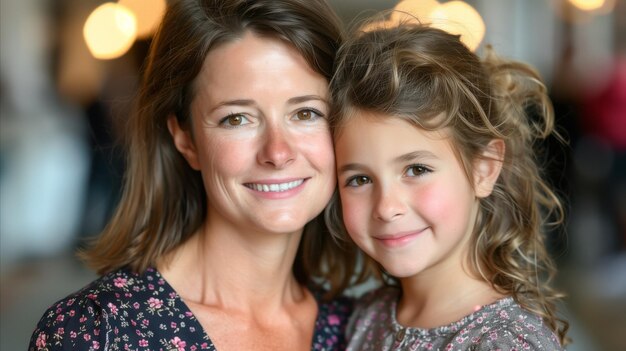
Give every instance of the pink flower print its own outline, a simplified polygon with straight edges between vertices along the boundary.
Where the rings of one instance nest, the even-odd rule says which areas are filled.
[[[503,310],[502,309],[499,313],[500,318],[507,319],[509,319],[509,315],[508,315],[507,311]]]
[[[203,349],[207,349],[208,347],[208,343],[205,342],[201,344],[201,348]]]
[[[137,302],[136,301],[133,305],[133,308],[138,309],[140,308],[140,304]]]
[[[90,341],[91,339],[91,335],[89,334],[84,334],[83,337],[85,341]]]
[[[148,289],[150,290],[154,290],[154,285],[152,284],[148,284]]]
[[[64,315],[60,314],[58,316],[57,314],[56,321],[58,322],[62,322],[64,319]]]
[[[100,332],[100,330],[98,329],[94,329],[94,332],[93,332],[95,336],[98,336]]]
[[[172,345],[179,351],[183,351],[185,350],[186,342],[182,340],[178,337],[173,337],[175,338],[171,340]]]
[[[87,297],[88,299],[95,300],[97,297],[97,295],[93,294],[88,294]]]
[[[188,317],[192,317],[193,315],[193,313],[189,311],[185,312],[185,315]]]
[[[142,347],[148,347],[149,344],[147,340],[143,339],[141,339],[138,343],[139,346]]]
[[[118,308],[112,303],[108,303],[107,306],[108,306],[110,310],[113,315],[117,315],[118,311]]]
[[[92,345],[93,349],[98,350],[100,346],[99,342],[94,340],[92,343]]]
[[[144,319],[143,318],[142,323],[144,326],[148,326],[149,325],[149,321],[148,319]]]
[[[332,326],[339,325],[340,323],[341,322],[339,317],[335,314],[330,314],[328,317],[328,324]]]
[[[70,338],[74,338],[73,339],[77,337],[77,333],[74,331],[70,331]]]
[[[80,323],[83,323],[87,321],[87,319],[83,314],[79,320]]]
[[[448,351],[449,351],[453,349],[453,345],[451,344],[447,344],[445,350]]]
[[[126,286],[127,281],[128,280],[122,277],[119,277],[114,279],[114,285],[119,288]]]
[[[64,335],[64,329],[65,328],[61,327],[59,329],[58,327],[57,334],[60,335]]]
[[[75,310],[70,310],[69,313],[69,314],[72,318],[75,314]]]
[[[163,306],[163,301],[159,299],[152,297],[148,300],[148,304],[150,308],[154,308],[159,309]]]
[[[176,293],[175,292],[171,292],[169,295],[170,298],[173,299],[176,297]]]
[[[194,345],[193,344],[190,348],[191,351],[196,351],[197,349],[198,348]]]
[[[67,301],[67,306],[71,306],[75,301],[75,298],[72,298]]]
[[[46,346],[47,336],[44,332],[40,332],[37,338],[36,343],[36,347],[41,348],[45,348]]]
[[[175,329],[177,326],[176,322],[171,322],[171,325],[170,325],[172,329]]]

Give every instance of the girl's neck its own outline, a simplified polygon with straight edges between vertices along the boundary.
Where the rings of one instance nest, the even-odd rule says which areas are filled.
[[[271,313],[272,309],[279,309],[287,303],[294,303],[305,298],[306,292],[296,281],[291,270],[302,233],[281,234],[241,233],[223,227],[219,229],[205,225],[192,237],[175,250],[158,266],[159,271],[184,300],[197,304],[227,309],[235,309],[244,313],[261,310]]]
[[[476,311],[485,305],[490,304],[504,296],[491,287],[489,283],[471,276],[462,270],[451,272],[424,272],[420,275],[401,279],[402,293],[396,312],[398,322],[405,326],[429,329],[446,325],[460,320],[464,317]]]

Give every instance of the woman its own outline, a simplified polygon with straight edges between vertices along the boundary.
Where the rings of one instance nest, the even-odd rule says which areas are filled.
[[[324,0],[182,0],[171,2],[151,49],[136,113],[128,123],[128,170],[123,198],[115,215],[95,245],[82,256],[103,276],[79,292],[53,305],[43,317],[33,335],[30,350],[53,349],[275,350],[342,349],[344,323],[350,308],[344,299],[326,300],[338,294],[349,282],[353,268],[352,252],[342,252],[319,226],[318,217],[335,189],[334,157],[328,123],[328,86],[335,53],[343,37],[338,19]],[[326,277],[327,289],[321,290],[317,277]]]

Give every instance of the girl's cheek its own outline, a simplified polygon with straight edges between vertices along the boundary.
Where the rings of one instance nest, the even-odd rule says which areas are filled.
[[[362,205],[357,201],[345,196],[342,199],[342,213],[345,227],[351,237],[355,238],[356,234],[362,234],[362,229],[365,225],[367,220],[366,212]]]

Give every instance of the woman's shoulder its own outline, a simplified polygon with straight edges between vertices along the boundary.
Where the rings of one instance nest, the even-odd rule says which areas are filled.
[[[184,306],[174,291],[154,269],[150,269],[138,275],[125,268],[105,275],[95,280],[82,289],[56,302],[45,312],[32,335],[29,350],[97,349],[107,344],[133,348],[150,345],[154,347],[154,343],[178,343],[181,339],[172,335],[186,335],[197,340],[202,339],[202,330],[195,325],[192,314]]]
[[[485,315],[479,344],[482,346],[478,349],[510,349],[533,350],[563,350],[555,333],[546,325],[541,317],[523,308],[513,300],[514,299],[510,297],[499,301],[492,305],[492,309],[489,313]]]

